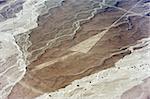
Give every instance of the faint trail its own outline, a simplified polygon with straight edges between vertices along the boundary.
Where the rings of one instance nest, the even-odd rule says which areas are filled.
[[[110,29],[112,27],[118,22],[125,16],[134,8],[143,0],[138,1],[132,8],[131,8],[125,13],[117,20],[109,27],[107,28]]]
[[[43,68],[47,67],[63,59],[69,58],[68,57],[73,55],[77,53],[77,52],[86,53],[90,51],[91,48],[92,50],[93,45],[94,47],[96,43],[108,32],[110,28],[114,27],[116,23],[122,19],[122,18],[128,14],[128,12],[130,12],[136,5],[142,1],[143,0],[141,0],[138,2],[131,8],[118,19],[111,25],[110,26],[106,28],[107,29],[99,33],[98,34],[91,37],[83,41],[69,49],[69,50],[74,51],[75,51],[75,52],[68,55],[64,56],[60,58],[55,59],[55,60],[44,63],[39,65],[35,67],[36,68],[31,71],[34,71],[39,70]]]
[[[42,92],[42,91],[31,86],[22,81],[20,81],[19,84],[23,87],[33,91],[33,92],[41,94],[44,94],[44,92]]]
[[[130,11],[127,10],[120,7],[118,7],[106,4],[102,4],[106,6],[115,8],[122,11],[127,12],[128,11],[128,13],[130,13],[134,15],[140,16],[144,16],[144,14],[137,13],[133,11]],[[146,15],[145,17],[147,17]]]
[[[74,46],[69,50],[74,51],[85,53],[89,52],[90,48],[91,50],[93,46],[95,46],[96,43],[108,32],[110,28],[114,27],[117,22],[119,21],[131,11],[136,5],[142,1],[143,0],[141,0],[138,2],[131,8],[118,19],[111,25],[110,26],[106,28],[107,29],[102,32],[98,33],[98,34],[91,37],[86,40],[85,40]]]
[[[104,64],[105,62],[106,61],[114,56],[116,56],[120,54],[126,53],[127,52],[131,52],[131,53],[138,49],[145,47],[148,45],[148,42],[139,42],[141,43],[131,46],[127,47],[126,49],[115,52],[108,56],[103,58],[102,60],[101,58],[101,61],[98,65],[94,66],[91,67],[84,70],[79,73],[70,75],[62,75],[59,77],[68,77],[81,75],[91,70],[91,69],[95,69]],[[143,46],[143,44],[144,44],[144,45]]]
[[[55,38],[48,41],[46,45],[38,49],[32,51],[31,53],[35,52],[36,51],[42,50],[40,54],[39,55],[43,53],[44,53],[44,51],[52,45],[55,41],[64,37],[69,37],[74,38],[77,32],[80,28],[80,22],[84,21],[89,20],[94,17],[97,12],[98,9],[102,9],[102,6],[101,6],[97,8],[94,8],[92,12],[91,11],[91,16],[87,17],[88,18],[78,20],[74,22],[73,21],[72,27],[76,27],[74,31],[73,32],[73,33],[65,35],[67,34],[65,34],[61,36],[57,37],[57,34]],[[103,2],[99,2],[99,5],[103,4],[101,3]],[[74,16],[78,16],[76,15],[80,14],[82,13],[78,13]],[[84,13],[88,11],[86,11],[81,12]],[[37,57],[36,58],[32,60],[32,61],[36,59]]]
[[[69,50],[78,52],[85,53],[89,52],[92,47],[95,46],[95,45],[104,35],[108,30],[109,29],[102,31],[104,32],[98,33],[98,34],[91,37],[85,40],[74,46],[69,49]]]
[[[94,8],[92,14],[91,12],[91,16],[87,17],[88,18],[78,20],[74,22],[73,23],[72,27],[76,27],[74,31],[72,32],[74,33],[69,34],[65,35],[67,34],[61,35],[63,36],[55,37],[55,38],[48,41],[46,45],[38,49],[32,51],[31,53],[35,52],[36,51],[42,50],[40,54],[39,55],[43,53],[44,53],[45,49],[49,48],[55,41],[64,37],[71,37],[73,39],[75,36],[77,32],[80,28],[80,22],[84,21],[89,20],[94,17],[97,12],[98,9],[101,9],[101,7],[97,7],[99,8]],[[87,11],[82,11],[85,12]],[[35,60],[37,57],[34,59]],[[100,3],[101,3],[101,2],[100,1]],[[77,14],[78,14],[78,13],[77,12]],[[76,15],[75,14],[75,16],[76,16]]]
[[[56,63],[57,62],[62,61],[66,59],[71,56],[75,55],[79,52],[75,52],[68,54],[64,56],[60,57],[48,62],[43,63],[39,65],[35,66],[35,68],[30,71],[33,72],[47,67]]]

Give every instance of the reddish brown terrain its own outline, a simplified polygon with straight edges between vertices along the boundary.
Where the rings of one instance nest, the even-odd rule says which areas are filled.
[[[150,33],[149,28],[149,16],[145,15],[147,8],[143,8],[140,6],[146,4],[141,0],[125,0],[120,3],[116,5],[106,4],[101,7],[104,7],[100,9],[98,3],[94,3],[94,1],[86,0],[65,0],[61,6],[52,9],[47,13],[43,15],[38,17],[38,28],[32,29],[28,39],[32,45],[27,49],[28,53],[32,53],[27,56],[29,64],[27,67],[27,71],[25,75],[21,81],[14,87],[10,95],[9,94],[9,99],[33,99],[33,97],[40,95],[46,92],[52,92],[65,87],[75,80],[80,79],[84,77],[108,68],[113,67],[116,62],[120,59],[127,55],[131,54],[132,50],[128,50],[129,46],[137,44],[138,40],[149,37]],[[24,35],[20,35],[22,38],[22,42],[25,42]],[[133,49],[135,50],[143,47],[138,47]],[[22,45],[22,43],[18,41],[18,44]],[[134,99],[132,98],[122,98],[125,99]],[[94,10],[96,11],[94,14]]]

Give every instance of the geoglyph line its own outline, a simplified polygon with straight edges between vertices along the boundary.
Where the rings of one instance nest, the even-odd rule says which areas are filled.
[[[140,0],[140,1],[136,3],[133,7],[122,16],[112,24],[112,25],[102,32],[97,34],[98,35],[95,35],[92,37],[82,42],[71,48],[71,49],[76,52],[74,52],[71,54],[68,56],[72,55],[73,55],[73,53],[75,54],[79,52],[86,53],[101,39],[105,34],[105,32],[106,34],[108,30],[112,27],[122,18],[131,10],[140,2],[143,0]],[[35,92],[43,94],[43,92],[31,86],[30,86],[23,82],[20,82],[21,85],[26,88],[30,89]],[[65,59],[69,57],[66,55],[67,56],[62,57],[56,61],[56,60],[53,62],[48,62],[37,66],[39,67],[36,68],[41,69],[46,67],[44,66],[49,66],[47,64],[51,63],[50,64],[57,62],[59,60]],[[88,42],[88,44],[91,43],[91,46],[87,46],[87,44]],[[86,46],[82,46],[85,44]],[[87,50],[84,49],[85,47],[86,49]],[[80,49],[75,49],[78,48]],[[94,40],[95,39],[97,40]]]
[[[72,26],[74,27],[75,25],[76,28],[72,34],[67,35],[63,35],[59,37],[55,37],[55,38],[47,42],[46,46],[40,48],[32,51],[31,53],[33,53],[35,51],[42,50],[41,54],[42,53],[44,53],[44,51],[47,47],[52,45],[54,42],[55,41],[61,38],[69,36],[67,37],[73,37],[73,39],[76,33],[80,28],[80,22],[86,20],[88,20],[95,16],[95,13],[98,11],[96,10],[101,8],[101,5],[104,5],[109,7],[113,7],[119,10],[130,13],[141,16],[142,16],[144,15],[133,12],[130,10],[127,11],[126,9],[122,9],[122,8],[109,5],[104,2],[106,1],[101,2],[96,2],[94,3],[99,3],[100,7],[98,8],[93,9],[93,13],[92,11],[91,16],[85,19],[81,19],[77,21],[74,22]],[[74,51],[74,48],[73,49]]]
[[[76,52],[84,53],[88,53],[93,47],[109,30],[111,28],[119,21],[127,14],[135,7],[136,7],[137,4],[143,0],[141,0],[138,2],[131,8],[118,19],[111,25],[110,26],[106,28],[107,29],[99,33],[98,34],[91,37],[85,40],[74,46],[69,49],[69,50],[74,51],[76,51],[68,55],[63,56],[62,58],[61,56],[61,58],[58,58],[54,60],[41,64],[37,66],[36,66],[34,67],[36,68],[31,71],[36,71],[42,69],[51,65],[59,61],[60,59],[61,61],[64,56],[65,57],[67,57],[65,59],[67,59],[68,57],[74,55],[78,53]]]
[[[74,55],[78,53],[79,52],[75,52],[68,54],[59,58],[57,58],[51,61],[43,63],[39,65],[35,66],[35,68],[31,70],[33,72],[47,67],[54,64],[59,61],[62,61],[68,58],[69,57]]]
[[[128,13],[129,13],[140,16],[144,16],[144,14],[138,13],[133,11],[129,11],[127,10],[120,7],[113,6],[108,4],[102,3],[104,6],[112,7],[122,11],[127,12],[128,11]],[[146,15],[145,17],[147,17]]]
[[[54,41],[55,41],[61,38],[66,37],[70,37],[74,38],[77,32],[80,28],[80,22],[84,21],[89,20],[94,17],[97,12],[98,9],[102,9],[102,5],[101,7],[102,2],[99,2],[100,7],[96,8],[95,7],[91,13],[91,16],[88,17],[84,19],[81,19],[72,23],[74,24],[72,26],[77,28],[74,30],[72,34],[64,35],[57,37],[56,36],[53,40],[52,38],[51,40],[47,42],[46,46],[44,46],[38,49],[32,51],[31,53],[36,52],[34,51],[42,50],[41,54],[42,52],[43,54],[45,49],[46,49],[54,43]],[[82,11],[85,12],[87,11]],[[96,1],[95,3],[97,3]],[[77,14],[79,14],[78,12]],[[36,58],[35,57],[35,59],[36,59]]]
[[[34,92],[42,94],[45,93],[40,90],[29,85],[22,81],[20,81],[19,84],[23,87],[33,91]]]
[[[90,49],[101,39],[108,30],[108,29],[104,30],[103,32],[99,33],[98,34],[93,36],[89,38],[74,46],[69,49],[69,50],[78,52],[85,53],[89,52]]]
[[[76,45],[69,49],[72,51],[75,51],[83,53],[86,53],[90,51],[93,47],[109,30],[111,28],[119,21],[125,16],[135,7],[136,7],[137,4],[143,0],[141,0],[138,2],[131,8],[118,19],[111,25],[110,26],[105,29],[107,30],[105,30],[100,33],[98,33],[98,34],[91,37],[86,40],[83,41]]]

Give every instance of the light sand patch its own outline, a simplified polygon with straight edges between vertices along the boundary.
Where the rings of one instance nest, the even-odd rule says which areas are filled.
[[[35,67],[33,70],[30,70],[33,72],[47,67],[59,61],[63,61],[64,60],[71,56],[72,56],[78,53],[79,52],[74,52],[69,54],[68,54],[64,56],[53,60],[48,62],[46,62],[36,66]]]
[[[91,37],[87,39],[76,45],[69,49],[72,51],[81,52],[81,53],[85,53],[89,52],[92,47],[101,39],[108,30],[104,30],[103,32],[99,33],[98,34]]]
[[[125,13],[117,20],[111,25],[108,27],[106,27],[106,30],[102,31],[103,32],[96,34],[98,35],[95,35],[92,37],[86,40],[85,40],[82,42],[71,48],[70,49],[71,51],[75,51],[85,53],[89,52],[92,47],[94,47],[94,45],[106,34],[104,33],[108,33],[107,32],[111,27],[115,26],[115,24],[119,21],[131,11],[134,7],[138,5],[139,2],[140,4],[140,1],[137,3],[130,9]]]
[[[142,80],[146,78],[150,75],[150,61],[149,63],[150,56],[150,41],[148,40],[149,42],[145,41],[149,45],[141,49],[133,51],[133,53],[124,57],[124,58],[120,60],[116,63],[114,68],[110,68],[106,70],[104,70],[100,72],[81,79],[76,81],[72,82],[72,84],[63,89],[60,89],[59,91],[43,95],[36,99],[39,99],[82,99],[120,99],[121,94],[125,91],[133,87],[134,86],[139,84],[143,82]]]

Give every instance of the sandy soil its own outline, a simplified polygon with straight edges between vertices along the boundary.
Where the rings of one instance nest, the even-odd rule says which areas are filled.
[[[91,9],[94,9],[92,3],[86,0],[79,0],[78,2],[67,0],[59,7],[53,9],[48,12],[50,13],[39,17],[38,24],[39,22],[39,26],[31,31],[29,40],[31,41],[32,45],[28,48],[28,52],[33,54],[27,58],[32,63],[27,67],[27,71],[23,79],[14,87],[12,92],[9,96],[9,99],[31,99],[36,96],[42,94],[46,92],[50,92],[55,91],[68,85],[73,81],[111,67],[120,59],[127,55],[131,54],[132,50],[127,49],[132,45],[135,45],[140,39],[149,37],[150,33],[149,28],[149,18],[142,13],[137,13],[139,12],[131,7],[137,7],[140,3],[136,4],[139,0],[126,0],[119,5],[120,9],[113,7],[105,9],[105,11],[101,10],[98,10],[98,13],[93,17]],[[87,14],[79,14],[83,11],[83,12]],[[80,23],[80,28],[79,25],[79,21]]]

